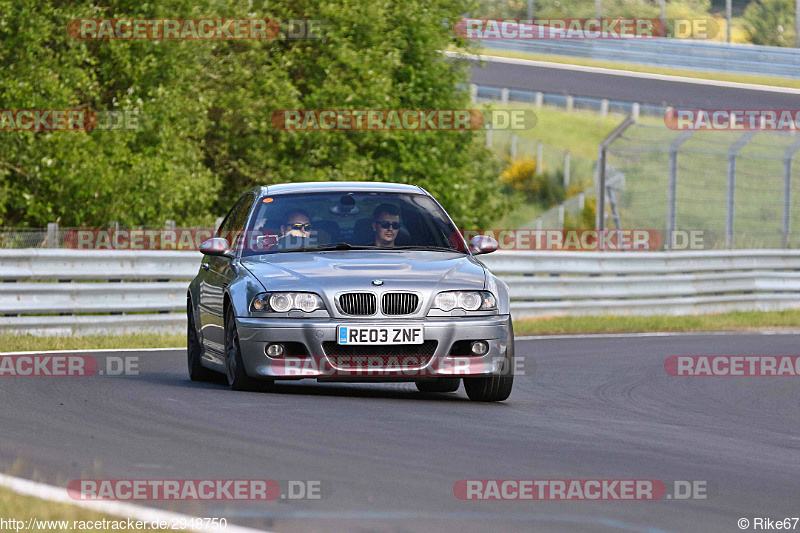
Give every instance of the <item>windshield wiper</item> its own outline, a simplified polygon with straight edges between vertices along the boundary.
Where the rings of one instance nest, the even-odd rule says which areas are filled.
[[[341,242],[337,244],[323,244],[282,250],[279,252],[296,252],[319,251],[351,250],[363,250],[377,248],[374,246],[366,246],[352,245],[345,242]]]
[[[466,253],[466,252],[452,248],[437,246],[410,245],[408,246],[398,246],[387,249],[400,250],[413,250],[434,251],[455,252],[462,253]]]

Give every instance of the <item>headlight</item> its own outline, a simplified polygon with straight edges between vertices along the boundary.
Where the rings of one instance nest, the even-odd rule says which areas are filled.
[[[301,310],[308,313],[320,309],[325,309],[323,301],[317,294],[310,293],[275,292],[277,293],[262,293],[255,297],[251,305],[252,310],[262,312],[274,312],[283,313],[292,310]]]
[[[464,309],[469,311],[486,310],[493,310],[497,309],[497,304],[495,296],[491,292],[485,291],[445,291],[436,295],[432,307],[445,311],[450,311],[456,308]]]

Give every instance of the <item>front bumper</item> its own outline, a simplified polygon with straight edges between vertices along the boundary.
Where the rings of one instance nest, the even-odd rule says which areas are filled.
[[[509,315],[490,315],[492,316],[427,318],[423,320],[373,319],[292,319],[236,318],[242,357],[247,374],[252,377],[293,379],[314,378],[335,381],[414,381],[419,379],[443,377],[474,377],[500,373],[507,370],[505,363],[508,334]],[[390,356],[373,357],[362,353],[348,357],[327,355],[323,343],[336,343],[337,326],[390,325],[424,325],[424,341],[436,341],[436,347],[432,354],[413,358],[405,356],[402,351]],[[265,354],[265,346],[272,343],[296,343],[304,347],[304,355],[288,355],[272,358]],[[464,350],[453,351],[455,342],[485,340],[490,347],[485,356],[464,356]],[[456,348],[464,347],[461,342]]]

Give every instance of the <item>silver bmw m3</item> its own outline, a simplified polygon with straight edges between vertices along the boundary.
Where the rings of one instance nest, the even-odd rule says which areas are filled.
[[[420,186],[367,182],[313,182],[257,187],[245,193],[230,210],[214,237],[200,246],[203,257],[199,271],[188,290],[188,367],[191,380],[212,380],[217,372],[224,373],[232,390],[270,389],[275,380],[315,379],[322,381],[415,382],[420,392],[457,392],[462,380],[469,399],[480,401],[504,401],[513,390],[514,344],[507,286],[475,257],[498,249],[496,240],[479,235],[468,243],[436,200]]]

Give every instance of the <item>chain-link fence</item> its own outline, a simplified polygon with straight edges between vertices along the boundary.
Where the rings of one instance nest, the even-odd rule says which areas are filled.
[[[213,228],[176,228],[175,221],[167,221],[163,229],[121,226],[113,221],[106,228],[91,228],[63,227],[56,222],[48,224],[46,228],[10,227],[0,227],[0,249],[42,248],[103,249],[187,249],[197,244],[196,240],[204,235],[212,233],[222,223],[222,217],[218,217]]]
[[[35,248],[57,248],[63,246],[63,240],[64,234],[71,228],[63,228],[59,230],[56,226],[49,226],[49,233],[47,228],[34,228],[6,227],[0,228],[0,249]]]
[[[677,131],[661,126],[633,124],[609,148],[606,162],[610,177],[616,171],[626,177],[607,186],[607,227],[640,228],[663,230],[667,243],[676,232],[702,230],[706,248],[800,248],[800,235],[791,231],[800,227],[800,208],[790,195],[800,195],[800,136],[795,132],[788,133],[757,131]]]

